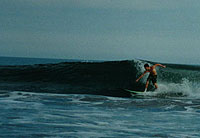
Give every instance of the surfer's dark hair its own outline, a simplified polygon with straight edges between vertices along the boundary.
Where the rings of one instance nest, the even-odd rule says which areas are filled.
[[[145,64],[144,67],[144,68],[149,67],[149,64]]]

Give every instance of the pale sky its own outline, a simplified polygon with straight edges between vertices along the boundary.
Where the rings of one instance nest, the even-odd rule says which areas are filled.
[[[142,59],[160,62],[187,64],[200,64],[200,0],[0,0],[0,56],[30,57],[49,58],[79,59],[90,60],[113,60],[136,59]]]

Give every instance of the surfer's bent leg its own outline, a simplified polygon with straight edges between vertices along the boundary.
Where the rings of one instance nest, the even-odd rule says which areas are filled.
[[[150,74],[147,79],[145,87],[145,91],[143,92],[146,92],[149,84],[149,80],[150,81],[152,77],[151,74]]]
[[[154,83],[155,88],[158,89],[158,87],[157,83]]]
[[[156,89],[158,89],[157,80],[157,75],[154,75],[152,79],[152,83],[153,83]]]
[[[149,84],[149,83],[148,79],[146,82],[145,91],[143,92],[146,92]]]

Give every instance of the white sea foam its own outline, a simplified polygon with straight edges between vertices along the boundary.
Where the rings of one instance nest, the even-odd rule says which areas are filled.
[[[170,83],[162,82],[162,80],[159,84],[159,89],[155,92],[163,93],[174,94],[178,94],[182,93],[183,96],[186,96],[192,98],[200,98],[200,84],[192,82],[185,78],[183,78],[181,82],[182,83]]]
[[[145,70],[144,65],[145,64],[148,62],[146,62],[139,60],[134,60],[135,66],[137,70],[137,76],[138,78],[141,74],[142,76],[142,72],[143,74]],[[146,78],[147,80],[148,75],[146,75],[140,80],[142,83],[146,83]],[[152,65],[148,63],[150,65],[150,66]]]

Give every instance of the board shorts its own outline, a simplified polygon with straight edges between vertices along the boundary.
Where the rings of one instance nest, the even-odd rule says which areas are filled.
[[[154,75],[150,74],[147,79],[147,81],[152,81],[153,84],[157,83],[157,75]]]

